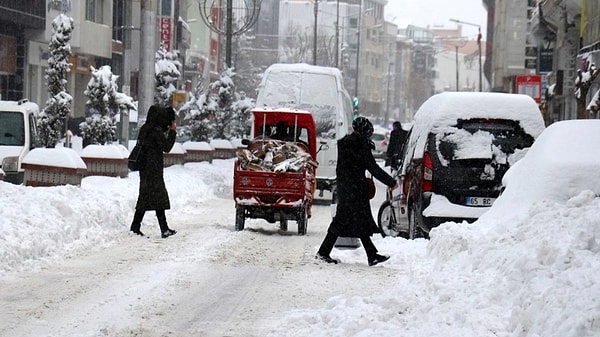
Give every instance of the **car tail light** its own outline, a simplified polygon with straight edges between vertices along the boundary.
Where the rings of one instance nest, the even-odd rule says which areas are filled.
[[[430,153],[425,151],[423,158],[423,162],[421,183],[423,192],[431,192],[433,188],[432,184],[433,176],[433,164]]]

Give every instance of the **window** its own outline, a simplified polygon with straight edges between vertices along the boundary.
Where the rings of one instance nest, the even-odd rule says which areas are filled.
[[[91,21],[97,23],[103,23],[103,4],[104,0],[86,0],[86,20]]]
[[[16,112],[4,111],[0,111],[0,145],[5,146],[23,146],[25,142],[24,118],[22,113]]]

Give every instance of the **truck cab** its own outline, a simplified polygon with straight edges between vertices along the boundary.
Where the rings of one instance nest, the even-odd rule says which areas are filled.
[[[19,101],[0,101],[0,161],[1,165],[0,169],[4,172],[4,181],[17,184],[23,183],[24,175],[24,171],[21,166],[23,159],[37,144],[37,124],[36,122],[39,111],[38,105],[27,100],[21,100]]]

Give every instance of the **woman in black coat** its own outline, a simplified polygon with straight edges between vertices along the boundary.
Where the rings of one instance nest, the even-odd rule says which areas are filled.
[[[155,210],[161,232],[161,237],[165,238],[175,234],[177,232],[168,227],[166,219],[165,210],[170,209],[170,202],[163,175],[164,162],[162,153],[169,152],[175,143],[176,135],[175,130],[176,126],[174,121],[175,117],[174,112],[172,108],[164,108],[157,105],[152,105],[148,111],[146,122],[140,129],[137,142],[142,145],[142,153],[143,161],[139,171],[140,177],[139,194],[136,206],[136,209],[130,231],[138,235],[144,235],[140,230],[142,220],[147,210]]]
[[[388,260],[389,256],[379,255],[369,236],[380,231],[379,230],[372,216],[365,173],[366,169],[378,180],[391,187],[396,185],[395,179],[385,172],[376,162],[372,154],[370,137],[373,133],[373,126],[367,118],[359,117],[353,121],[353,133],[347,135],[338,141],[338,159],[336,168],[338,201],[336,214],[330,225],[326,236],[315,258],[331,263],[338,263],[338,261],[330,257],[330,253],[333,248],[338,237],[356,237],[360,238],[367,255],[369,266]]]

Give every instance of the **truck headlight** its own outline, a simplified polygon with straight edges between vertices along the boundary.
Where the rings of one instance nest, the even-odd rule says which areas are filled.
[[[7,157],[3,159],[2,164],[2,170],[5,172],[17,172],[18,170],[18,157]]]

